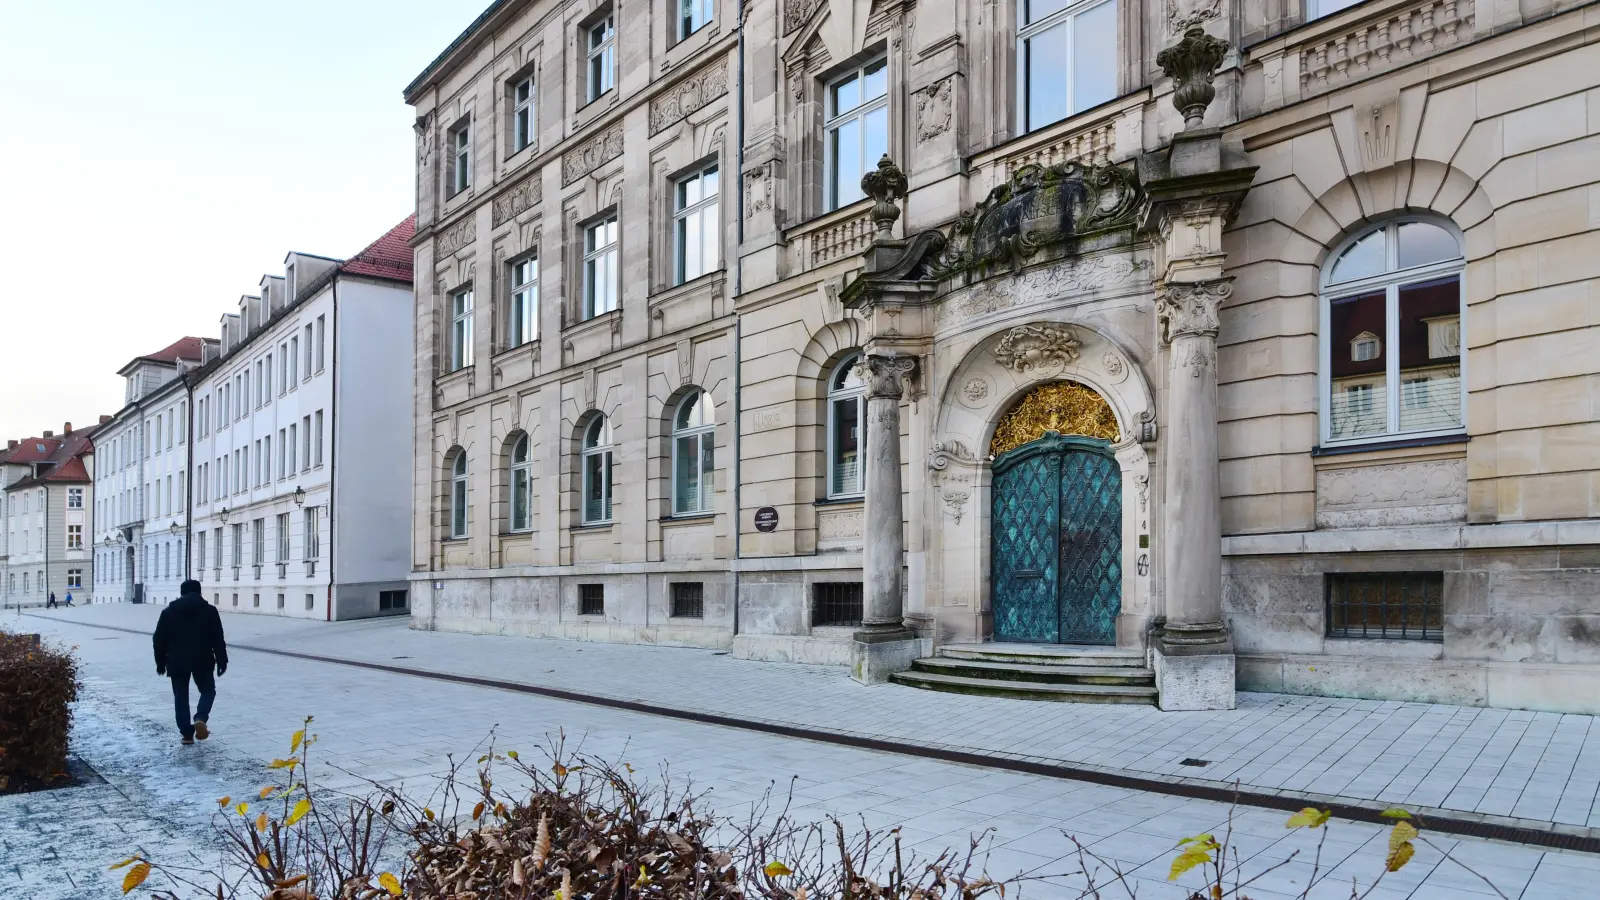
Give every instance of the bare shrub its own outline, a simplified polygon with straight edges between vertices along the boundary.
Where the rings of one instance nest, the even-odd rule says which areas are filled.
[[[65,777],[72,705],[79,691],[77,663],[72,653],[41,645],[37,635],[20,635],[0,632],[0,789],[43,783]]]

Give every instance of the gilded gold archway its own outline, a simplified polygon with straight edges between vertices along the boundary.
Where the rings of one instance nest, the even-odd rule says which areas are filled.
[[[1027,394],[1001,418],[991,442],[990,455],[995,456],[1038,439],[1048,432],[1055,432],[1065,435],[1082,435],[1117,442],[1120,432],[1116,417],[1109,403],[1100,394],[1084,385],[1074,382],[1058,382],[1040,386]]]

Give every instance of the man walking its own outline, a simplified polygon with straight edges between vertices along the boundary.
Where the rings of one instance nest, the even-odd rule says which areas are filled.
[[[46,608],[56,608],[58,605],[56,596],[53,591],[50,591]]]
[[[66,607],[74,607],[73,596],[70,590],[65,595],[63,606]]]
[[[177,725],[184,745],[192,745],[196,738],[204,740],[209,737],[208,721],[215,696],[213,668],[217,677],[225,673],[228,661],[222,624],[217,610],[202,597],[200,582],[186,579],[180,586],[180,597],[162,610],[153,639],[157,674],[171,677]],[[188,693],[191,678],[199,691],[199,701],[191,721]]]

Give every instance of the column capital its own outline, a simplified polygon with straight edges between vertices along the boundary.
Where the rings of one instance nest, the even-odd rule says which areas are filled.
[[[1179,337],[1188,335],[1216,337],[1220,329],[1219,312],[1222,301],[1231,294],[1233,278],[1199,282],[1167,282],[1157,288],[1156,313],[1164,343],[1170,344]]]
[[[902,398],[904,390],[904,379],[914,371],[917,362],[911,357],[864,354],[854,368],[855,374],[867,383],[866,395],[869,400],[880,398],[898,400]]]

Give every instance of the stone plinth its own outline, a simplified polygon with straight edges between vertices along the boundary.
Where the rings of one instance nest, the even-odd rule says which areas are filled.
[[[1164,711],[1230,710],[1235,708],[1235,659],[1231,645],[1223,645],[1227,652],[1211,652],[1164,645],[1159,639],[1155,644],[1153,657],[1159,708]]]
[[[909,670],[914,659],[932,655],[932,640],[928,638],[916,638],[913,632],[905,631],[904,636],[883,640],[875,640],[864,634],[859,633],[851,645],[851,674],[853,679],[863,684],[878,684],[886,682],[892,673]]]

